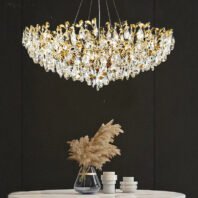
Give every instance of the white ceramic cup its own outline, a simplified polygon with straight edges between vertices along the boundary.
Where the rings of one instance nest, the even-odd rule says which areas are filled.
[[[136,192],[138,183],[137,181],[134,181],[134,177],[123,177],[123,181],[120,182],[120,189],[125,193],[132,193]]]
[[[116,182],[117,178],[117,175],[115,175],[115,172],[103,172],[103,175],[101,175],[101,178],[103,186],[103,193],[108,194],[114,194],[116,190],[115,187]]]

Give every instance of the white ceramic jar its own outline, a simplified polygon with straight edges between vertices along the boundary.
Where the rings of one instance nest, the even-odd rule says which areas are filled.
[[[134,177],[123,177],[123,181],[120,182],[120,189],[125,193],[132,193],[136,192],[137,188],[137,186],[138,182],[134,181]]]
[[[115,175],[115,172],[103,172],[103,175],[101,175],[101,178],[103,186],[103,193],[108,194],[114,194],[116,190],[115,187],[115,186],[117,179],[117,175]]]

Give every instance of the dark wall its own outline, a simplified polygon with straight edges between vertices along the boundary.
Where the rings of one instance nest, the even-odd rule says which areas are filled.
[[[85,135],[93,135],[102,123],[114,119],[124,127],[125,134],[119,137],[116,142],[122,151],[122,156],[113,159],[111,163],[105,165],[103,170],[115,170],[119,176],[134,175],[139,182],[139,188],[179,191],[186,193],[189,198],[196,198],[198,194],[197,186],[198,148],[197,143],[198,135],[197,131],[198,109],[198,91],[197,87],[198,79],[197,57],[198,43],[197,10],[198,2],[194,0],[116,0],[121,17],[133,23],[140,21],[145,22],[149,21],[156,26],[173,28],[176,40],[176,47],[166,62],[160,65],[155,72],[147,72],[127,81],[112,83],[98,92],[83,83],[68,81],[59,78],[57,74],[47,73],[29,58],[26,51],[21,45],[22,29],[27,26],[48,21],[54,26],[65,21],[74,19],[79,0],[60,0],[56,1],[48,0],[2,0],[0,4],[0,12],[1,28],[0,35],[1,43],[0,47],[1,69],[0,88],[1,86],[0,109],[1,128],[0,135],[0,197],[4,198],[11,191],[57,188],[72,188],[78,169],[77,164],[67,160],[67,150],[66,141]],[[84,1],[80,18],[87,16],[89,0]],[[102,21],[106,21],[105,7],[102,16]],[[97,9],[94,5],[92,16],[96,14]],[[114,20],[116,13],[111,13]],[[108,0],[112,8],[112,0]],[[101,1],[103,7],[105,1]]]

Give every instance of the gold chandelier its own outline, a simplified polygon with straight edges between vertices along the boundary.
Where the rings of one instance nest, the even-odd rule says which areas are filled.
[[[127,79],[134,77],[141,72],[152,70],[162,62],[166,61],[167,57],[173,49],[175,41],[173,35],[173,30],[169,30],[151,27],[149,23],[144,24],[140,22],[136,24],[128,24],[127,21],[121,22],[114,0],[113,2],[119,21],[120,22],[112,24],[108,4],[108,0],[106,2],[109,20],[104,27],[100,27],[100,0],[98,0],[98,8],[99,12],[98,23],[96,19],[76,22],[83,0],[81,0],[74,22],[71,25],[68,21],[56,27],[56,32],[49,29],[50,25],[47,21],[44,25],[39,25],[26,27],[23,33],[23,38],[22,42],[28,53],[35,63],[40,64],[47,71],[57,72],[61,78],[63,75],[65,79],[71,78],[75,81],[85,82],[90,86],[94,87],[98,90],[111,81]],[[92,0],[90,0],[90,5],[89,16],[91,10]]]

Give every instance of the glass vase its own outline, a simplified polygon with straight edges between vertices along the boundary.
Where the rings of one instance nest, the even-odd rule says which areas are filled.
[[[88,168],[81,167],[77,177],[74,185],[74,189],[78,192],[82,194],[92,194],[96,193],[100,190],[101,186],[100,182],[95,169],[93,166],[86,167]]]

